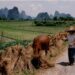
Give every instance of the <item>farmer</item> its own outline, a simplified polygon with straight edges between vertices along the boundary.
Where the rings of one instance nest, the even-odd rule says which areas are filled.
[[[74,64],[75,56],[75,26],[71,26],[66,30],[68,33],[67,38],[69,46],[68,49],[68,55],[69,61],[69,65],[73,65]]]

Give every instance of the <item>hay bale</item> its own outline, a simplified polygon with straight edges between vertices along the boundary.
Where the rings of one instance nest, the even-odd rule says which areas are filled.
[[[27,68],[28,65],[30,70],[30,64],[31,66],[30,62],[32,58],[33,52],[33,50],[31,46],[29,46],[26,48],[20,45],[16,45],[14,46],[8,47],[5,49],[5,53],[4,51],[0,57],[0,62],[1,60],[0,65],[1,72],[0,70],[1,75],[3,72],[2,73],[3,69],[5,71],[4,74],[7,75],[11,75],[17,73],[23,72],[25,68]]]

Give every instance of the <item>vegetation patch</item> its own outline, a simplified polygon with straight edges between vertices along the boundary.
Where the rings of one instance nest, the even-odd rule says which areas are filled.
[[[19,44],[25,46],[26,46],[33,41],[29,40],[15,40],[17,41],[5,42],[1,42],[0,45],[0,49],[3,49],[7,47],[12,46]]]
[[[49,20],[39,21],[35,20],[34,22],[36,26],[58,26],[56,27],[61,26],[69,26],[75,24],[75,22],[73,21],[47,21]]]

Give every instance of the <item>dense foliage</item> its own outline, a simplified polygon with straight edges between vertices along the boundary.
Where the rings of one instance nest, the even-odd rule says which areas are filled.
[[[44,21],[46,20],[42,21],[39,21],[35,20],[34,22],[36,26],[67,26],[75,24],[75,22],[73,21],[63,21],[65,20],[61,21]]]

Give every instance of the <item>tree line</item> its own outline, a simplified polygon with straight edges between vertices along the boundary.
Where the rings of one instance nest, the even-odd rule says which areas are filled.
[[[0,20],[27,20],[28,18],[28,20],[32,19],[31,16],[26,15],[25,11],[21,11],[20,13],[18,7],[13,7],[12,9],[4,8],[0,9]]]
[[[4,8],[0,9],[0,19],[4,19],[13,20],[17,20],[21,19],[24,20],[28,19],[31,20],[31,19],[40,21],[47,20],[73,20],[75,18],[73,17],[69,14],[68,12],[68,14],[57,12],[59,11],[55,11],[54,15],[50,14],[50,15],[46,12],[42,12],[38,13],[36,17],[34,17],[34,18],[26,14],[25,11],[21,11],[21,13],[18,8],[19,7],[13,7],[12,9]]]

